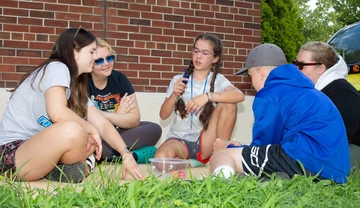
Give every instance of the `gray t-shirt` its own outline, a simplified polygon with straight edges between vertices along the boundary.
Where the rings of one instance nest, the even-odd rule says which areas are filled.
[[[32,86],[31,83],[34,73],[27,78],[17,89],[12,96],[7,106],[0,124],[0,145],[2,145],[17,140],[26,140],[52,124],[52,123],[46,110],[45,101],[45,93],[48,88],[55,86],[62,86],[66,87],[66,94],[67,100],[70,96],[70,76],[69,71],[66,65],[60,62],[51,62],[46,68],[45,74],[39,85],[39,82],[45,69],[41,68]]]
[[[203,128],[202,124],[199,120],[199,117],[202,111],[201,109],[197,115],[193,114],[191,115],[188,113],[186,118],[182,119],[179,115],[175,114],[171,123],[170,129],[167,136],[167,139],[172,138],[180,138],[192,142],[196,142]],[[213,76],[213,72],[210,72],[207,79],[202,82],[192,81],[192,77],[190,77],[188,82],[185,91],[182,95],[182,99],[183,99],[186,105],[191,99],[191,88],[193,89],[192,96],[193,98],[197,96],[205,93],[210,91],[210,84]],[[221,74],[217,74],[216,80],[215,81],[215,85],[214,92],[223,92],[227,87],[232,85],[230,81],[225,77]],[[173,92],[175,82],[183,76],[182,74],[173,77],[168,88],[166,97],[169,98]],[[206,82],[205,91],[204,89],[205,81]],[[212,104],[215,106],[217,105],[214,103]],[[193,82],[193,87],[191,87],[191,86]],[[190,124],[192,119],[192,125]],[[192,126],[192,128],[189,127]]]

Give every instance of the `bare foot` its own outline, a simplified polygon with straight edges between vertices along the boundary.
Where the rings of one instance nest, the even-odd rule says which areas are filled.
[[[213,150],[214,152],[221,149],[225,149],[228,145],[229,143],[219,138],[217,138],[214,143],[213,146]]]

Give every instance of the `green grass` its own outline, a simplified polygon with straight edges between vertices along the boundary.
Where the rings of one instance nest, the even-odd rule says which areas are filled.
[[[177,180],[159,180],[151,176],[143,181],[133,181],[120,185],[120,176],[107,177],[107,173],[101,170],[100,164],[100,175],[97,179],[91,178],[80,184],[59,185],[48,190],[31,188],[24,183],[13,182],[3,177],[0,180],[0,207],[123,207],[267,207],[360,207],[360,167],[354,169],[348,179],[347,183],[343,185],[335,184],[328,180],[324,180],[317,183],[312,182],[312,178],[300,176],[295,177],[291,180],[284,180],[273,178],[267,182],[259,182],[256,178],[246,177],[239,180],[234,177],[227,181],[220,179],[207,178],[200,180],[195,179],[191,181]]]

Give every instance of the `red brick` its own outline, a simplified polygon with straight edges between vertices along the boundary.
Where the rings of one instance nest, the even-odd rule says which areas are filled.
[[[142,71],[147,70],[145,71],[150,71],[150,65],[148,64],[143,64],[133,63],[129,63],[129,70],[135,70]]]
[[[162,20],[162,14],[147,12],[141,12],[141,18],[145,19],[149,19]]]
[[[25,57],[41,57],[41,51],[33,50],[19,50],[21,49],[17,50],[17,52],[16,56]]]
[[[5,15],[20,16],[28,16],[28,10],[22,9],[16,9],[8,8],[4,8],[3,10],[3,14]]]
[[[55,18],[55,16],[53,12],[43,11],[38,11],[30,10],[30,17],[48,18],[53,18],[51,19]]]
[[[129,23],[129,19],[127,18],[122,17],[110,16],[111,17],[107,17],[107,21],[108,23],[123,24],[127,24]]]
[[[187,16],[193,16],[195,15],[195,11],[193,10],[186,9],[182,9],[174,8],[174,14],[182,15]]]
[[[179,36],[184,36],[184,30],[170,29],[164,29],[164,35]]]
[[[43,42],[30,42],[30,48],[33,49],[49,50],[53,50],[52,49],[54,45],[53,43]]]
[[[80,19],[80,14],[72,13],[68,13],[59,12],[55,13],[56,20],[57,19],[66,20],[77,21],[75,20],[79,21]]]
[[[157,71],[170,71],[172,70],[172,66],[164,65],[157,65],[153,64],[151,69]]]
[[[9,88],[13,89],[13,88],[17,87],[19,82],[10,81],[6,81],[5,84],[5,88]]]
[[[24,74],[16,73],[3,73],[2,75],[2,79],[6,81],[9,80],[16,81],[21,80]]]
[[[18,18],[18,22],[19,24],[28,25],[42,25],[43,21],[42,23],[42,19],[30,18],[24,18],[20,17]]]
[[[117,40],[117,41],[116,45],[119,46],[130,47],[134,47],[134,41],[128,40]]]
[[[134,48],[130,48],[129,50],[129,54],[136,55],[149,56],[150,54],[150,50],[146,49],[140,49]]]
[[[193,24],[183,23],[174,23],[174,28],[179,29],[184,29],[185,31],[188,30],[194,30],[194,26]]]
[[[157,6],[153,6],[152,8],[152,12],[156,13],[165,14],[172,14],[172,8],[166,7]]]
[[[23,40],[23,33],[12,33],[12,40]]]
[[[39,59],[41,58],[32,58],[30,59],[29,60],[29,65],[31,65],[35,66],[39,65],[47,59],[43,58]]]
[[[15,66],[14,65],[0,64],[0,72],[15,72]]]
[[[80,5],[82,0],[58,0],[58,3],[65,4],[73,4]]]
[[[208,19],[206,19],[205,22],[205,24],[210,25],[224,26],[225,25],[225,21],[223,20]]]
[[[162,59],[161,63],[164,64],[171,64],[180,65],[182,64],[182,60],[177,58],[162,58]]]
[[[1,16],[0,17],[0,23],[16,23],[17,22],[16,17]]]
[[[173,53],[173,57],[176,58],[191,58],[191,53],[187,52],[180,52],[174,51]]]
[[[131,83],[134,85],[149,85],[150,83],[149,79],[142,79],[139,78],[135,79],[130,79]]]
[[[60,4],[56,4],[49,3],[45,4],[45,10],[50,11],[61,11],[65,12],[69,11],[69,5]]]
[[[177,43],[186,44],[190,44],[192,45],[194,40],[194,36],[193,38],[188,38],[174,37],[174,42]]]
[[[245,22],[252,22],[253,21],[253,17],[245,15],[235,15],[235,18],[234,19],[238,21]]]
[[[150,81],[151,85],[154,85],[159,86],[157,85],[163,86],[167,86],[169,85],[169,81],[168,80],[158,79],[151,79]]]
[[[0,39],[10,39],[10,33],[8,32],[0,32]]]
[[[129,8],[130,10],[143,11],[151,11],[151,6],[138,4],[129,4]]]
[[[168,0],[167,3],[168,1],[168,6],[171,7],[180,7],[180,4],[178,0]],[[166,0],[162,0],[160,1],[164,1]]]
[[[27,73],[35,68],[37,66],[22,65],[23,66],[19,65],[17,66],[16,67],[16,72]]]
[[[11,7],[18,8],[19,2],[20,1],[6,0],[1,0],[1,6],[4,7]]]
[[[172,22],[158,21],[154,20],[153,22],[152,20],[152,26],[154,27],[169,28],[173,28],[173,24]]]
[[[195,25],[195,30],[199,31],[208,32],[213,32],[215,31],[215,27],[211,25]]]
[[[117,10],[117,16],[126,17],[132,17],[139,18],[140,16],[140,12],[136,11],[126,10]]]
[[[4,45],[5,47],[16,48],[28,48],[28,42],[26,41],[19,41],[6,40],[4,41]]]
[[[50,34],[54,34],[55,32],[54,27],[47,27],[31,26],[30,28],[30,32],[35,33]]]
[[[234,30],[234,28],[228,27],[215,27],[215,32],[220,33],[228,33],[233,34]],[[239,33],[234,33],[237,34]]]
[[[129,38],[133,40],[138,40],[145,41],[145,40],[149,41],[151,37],[150,35],[140,34],[129,34]]]
[[[200,17],[185,17],[185,22],[190,23],[199,24],[203,24],[205,23],[205,19]]]
[[[117,57],[117,61],[129,62],[133,62],[138,63],[138,56],[132,56],[122,55],[118,55]]]
[[[72,12],[79,13],[92,14],[92,9],[94,8],[90,7],[82,6],[70,5],[69,7],[69,11]]]
[[[226,21],[225,24],[226,27],[232,27],[243,28],[243,24],[245,23],[238,21]]]
[[[140,63],[155,63],[159,64],[161,59],[156,57],[147,57],[141,56],[140,59]]]
[[[0,48],[0,55],[5,56],[14,56],[15,54],[15,50],[14,49],[10,49]]]
[[[57,20],[51,20],[45,19],[44,24],[45,22],[44,26],[48,26],[59,27],[66,27],[68,26],[68,22],[67,21]]]
[[[43,10],[44,6],[44,4],[43,3],[27,2],[21,2],[20,0],[19,5],[19,7],[22,8],[32,9],[36,9]]]
[[[160,78],[160,73],[158,72],[146,72],[140,71],[139,73],[139,77],[147,77],[151,79],[156,78]]]

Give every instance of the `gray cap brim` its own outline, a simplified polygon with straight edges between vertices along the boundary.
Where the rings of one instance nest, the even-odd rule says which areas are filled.
[[[245,67],[243,68],[234,74],[235,75],[249,76],[248,75],[248,71],[249,67]]]

